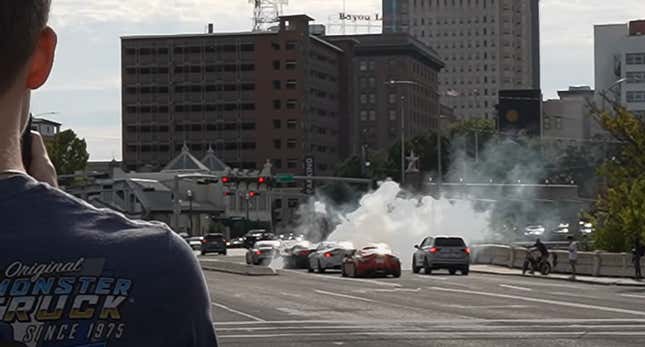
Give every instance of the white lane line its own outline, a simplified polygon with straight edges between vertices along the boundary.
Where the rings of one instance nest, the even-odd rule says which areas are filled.
[[[645,295],[628,294],[619,294],[619,296],[631,298],[634,298],[645,299]]]
[[[479,324],[558,324],[590,324],[594,323],[601,324],[615,323],[634,324],[645,324],[645,319],[608,318],[570,319],[557,319],[481,319],[431,320],[413,321],[397,320],[396,323],[400,325],[420,324],[421,325],[446,325],[455,326]],[[261,322],[255,321],[237,321],[219,322],[213,324],[215,325],[238,326],[259,325],[318,324],[333,324],[356,325],[366,325],[385,324],[391,327],[392,321],[388,320],[283,320],[279,321],[265,321]]]
[[[548,292],[549,294],[556,295],[565,296],[582,298],[593,299],[601,299],[598,297],[586,295],[582,295],[577,293],[565,292]]]
[[[315,290],[316,293],[332,296],[340,297],[349,299],[362,301],[369,302],[377,302],[373,300],[360,297],[342,294],[335,293],[321,290]]]
[[[212,302],[213,307],[214,306],[228,311],[239,315],[250,319],[257,322],[261,322],[263,323],[267,321],[265,320],[260,318],[240,311],[236,310],[224,305],[218,303]]]
[[[311,273],[294,270],[284,269],[279,270],[280,271],[297,274],[304,276],[312,277],[324,280],[330,279],[342,281],[357,282],[368,283],[382,286],[393,287],[402,287],[401,284],[366,279],[354,278],[349,278],[326,275],[312,274]]]
[[[475,295],[518,300],[523,301],[543,303],[546,304],[563,306],[594,310],[635,315],[641,316],[645,316],[645,311],[637,311],[601,306],[583,304],[535,298],[510,295],[485,292],[466,290],[435,287],[430,287],[430,289],[439,291]]]
[[[249,339],[268,338],[291,337],[310,337],[347,335],[352,336],[398,336],[409,337],[413,336],[417,337],[432,337],[446,339],[452,339],[462,337],[502,337],[522,338],[547,336],[552,337],[581,337],[589,335],[600,336],[645,336],[645,332],[599,332],[577,331],[564,332],[558,331],[524,332],[513,331],[503,332],[380,332],[366,331],[364,332],[340,332],[336,333],[332,332],[318,333],[285,333],[242,335],[226,335],[222,334],[218,335],[219,338],[228,339]]]
[[[503,284],[501,284],[498,286],[510,289],[518,290],[523,291],[532,291],[532,289],[528,288],[515,286]]]
[[[416,277],[426,279],[434,279],[444,281],[448,280],[448,278],[444,277],[435,276],[429,275],[418,275],[418,274],[414,276]]]
[[[365,294],[369,292],[382,293],[387,293],[404,292],[417,293],[421,291],[421,288],[414,288],[416,289],[408,288],[393,288],[391,289],[366,289],[352,290],[354,291],[352,292]]]

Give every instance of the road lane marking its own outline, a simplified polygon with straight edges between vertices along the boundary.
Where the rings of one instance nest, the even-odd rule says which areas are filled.
[[[335,293],[321,290],[315,290],[316,293],[332,296],[340,297],[349,299],[362,301],[369,302],[377,302],[374,300],[368,299],[360,297],[342,294]]]
[[[571,331],[566,332],[558,331],[545,331],[537,332],[529,331],[485,332],[398,332],[394,331],[390,332],[375,332],[371,331],[359,332],[341,332],[309,333],[283,333],[243,335],[229,335],[221,334],[217,336],[224,339],[247,339],[270,338],[299,337],[343,336],[397,336],[421,338],[422,337],[431,337],[443,339],[451,339],[469,337],[481,337],[518,338],[541,337],[564,337],[581,338],[589,335],[598,336],[645,336],[645,331],[621,332],[605,332]]]
[[[434,276],[430,275],[418,275],[418,274],[414,276],[416,277],[426,279],[430,278],[431,279],[435,279],[443,281],[445,281],[449,279],[445,277]]]
[[[317,278],[322,280],[331,279],[343,281],[368,283],[382,286],[393,287],[401,287],[403,285],[396,283],[385,282],[374,280],[355,278],[338,277],[334,276],[315,274],[311,274],[311,273],[294,270],[284,269],[279,270],[280,271],[297,274],[310,277]]]
[[[542,324],[541,326],[548,327],[548,324],[562,325],[563,324],[590,324],[594,323],[603,324],[613,323],[618,324],[622,323],[627,324],[645,324],[645,319],[609,318],[569,319],[563,319],[558,318],[554,319],[459,319],[437,320],[417,320],[411,321],[397,320],[396,323],[403,326],[414,324],[419,324],[424,326],[441,325],[460,326],[478,324]],[[385,320],[281,320],[279,321],[240,321],[218,322],[213,325],[231,326],[236,325],[242,326],[257,325],[286,325],[293,324],[297,325],[308,324],[331,324],[354,325],[368,325],[383,324],[391,326],[393,321]]]
[[[619,294],[619,296],[631,298],[634,298],[645,299],[645,295],[628,294]]]
[[[515,286],[503,284],[500,284],[499,286],[510,289],[518,290],[523,291],[532,291],[532,289],[528,288]]]
[[[484,292],[467,290],[446,288],[434,287],[429,287],[429,289],[439,291],[475,295],[493,297],[507,299],[513,299],[523,301],[534,302],[555,305],[570,307],[604,311],[608,312],[621,313],[641,316],[645,316],[645,312],[641,311],[636,311],[602,306],[574,303],[552,300],[518,296],[512,295]]]
[[[450,308],[469,309],[524,309],[532,307],[529,305],[485,305],[481,306],[473,305],[465,305],[452,304],[448,305],[440,305],[438,306]]]
[[[263,323],[267,321],[265,320],[260,318],[240,311],[236,310],[224,305],[218,303],[212,302],[213,307],[214,306],[228,311],[253,320],[257,322],[261,322]]]
[[[577,293],[565,292],[548,292],[548,294],[564,296],[576,297],[580,298],[595,299],[601,299],[601,298],[593,296],[587,295],[581,295]]]
[[[421,288],[414,288],[416,289],[408,288],[394,288],[390,289],[367,289],[353,290],[353,292],[366,294],[366,293],[370,292],[383,293],[387,293],[404,292],[417,293],[421,291]]]

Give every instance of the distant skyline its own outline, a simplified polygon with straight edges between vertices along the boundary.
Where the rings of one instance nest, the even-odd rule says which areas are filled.
[[[252,5],[246,0],[109,0],[93,1],[71,0],[53,0],[51,23],[60,36],[56,65],[48,84],[34,94],[32,108],[33,113],[59,112],[46,117],[64,124],[63,128],[71,128],[87,141],[92,161],[121,159],[121,128],[120,37],[128,35],[188,33],[204,33],[207,23],[214,23],[216,31],[247,31],[251,29]],[[566,89],[570,86],[593,85],[593,25],[623,23],[645,17],[645,0],[541,0],[541,55],[542,87],[545,98],[555,98],[558,90]],[[285,9],[286,14],[307,14],[315,19],[317,23],[326,25],[343,10],[343,0],[293,0]],[[381,0],[347,0],[347,12],[355,14],[381,14]]]

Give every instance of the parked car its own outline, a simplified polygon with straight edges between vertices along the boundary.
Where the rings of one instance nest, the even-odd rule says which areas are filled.
[[[246,263],[254,265],[269,265],[279,254],[280,241],[271,240],[257,241],[246,253]]]
[[[285,241],[282,250],[282,254],[284,262],[286,268],[292,268],[307,269],[308,267],[309,255],[315,251],[315,247],[308,241]]]
[[[193,250],[199,250],[201,249],[202,241],[205,238],[202,236],[196,236],[194,237],[190,237],[186,238],[187,243],[190,245]]]
[[[412,265],[412,271],[418,274],[422,268],[426,274],[431,274],[433,270],[442,269],[448,269],[450,274],[454,275],[458,269],[464,275],[468,275],[470,262],[470,249],[462,237],[454,236],[438,236],[425,238],[421,244],[413,246],[418,250],[413,254]]]
[[[216,253],[224,255],[228,254],[227,253],[227,249],[225,240],[223,234],[207,234],[203,239],[201,245],[201,254],[205,255],[208,253]]]
[[[357,251],[351,253],[343,259],[342,270],[343,277],[357,277],[381,275],[386,276],[391,275],[396,278],[401,277],[401,263],[398,257],[394,255],[389,246],[384,244],[374,244],[363,247]]]
[[[317,246],[316,250],[309,255],[308,270],[309,272],[313,272],[316,270],[321,273],[322,273],[329,269],[336,269],[340,270],[343,262],[343,259],[355,249],[351,242],[345,242],[323,241]]]

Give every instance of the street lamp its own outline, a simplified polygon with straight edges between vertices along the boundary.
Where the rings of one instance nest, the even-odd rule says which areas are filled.
[[[194,198],[192,190],[188,190],[186,193],[188,201],[189,201],[189,233],[192,237],[193,235],[193,212],[192,214],[193,206],[193,200]]]
[[[401,185],[405,184],[405,119],[404,106],[403,102],[404,98],[402,95],[401,100],[400,114],[401,122]],[[414,81],[406,80],[393,80],[386,82],[386,85],[394,86],[395,85],[408,85],[420,86],[420,84]]]

